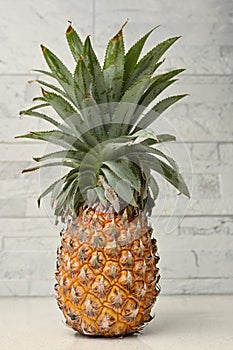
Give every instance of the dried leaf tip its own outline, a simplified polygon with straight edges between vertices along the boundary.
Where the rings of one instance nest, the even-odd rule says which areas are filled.
[[[35,167],[33,168],[29,168],[22,170],[22,174],[28,172],[35,171],[33,170],[38,170],[39,168],[40,167]]]
[[[74,30],[71,24],[73,23],[70,21],[68,21],[69,25],[66,31],[66,34],[69,34]]]
[[[39,209],[40,207],[41,201],[41,197],[40,196],[37,200],[37,203]]]
[[[43,88],[41,86],[41,89],[43,96],[47,94],[49,92],[47,91]]]
[[[41,161],[41,157],[33,157],[32,159],[37,162],[40,162]]]
[[[40,46],[43,52],[45,52],[46,48],[45,46],[41,44]]]
[[[122,36],[122,32],[124,28],[128,22],[128,18],[123,24],[118,32],[112,39],[112,41],[116,41],[120,39]]]

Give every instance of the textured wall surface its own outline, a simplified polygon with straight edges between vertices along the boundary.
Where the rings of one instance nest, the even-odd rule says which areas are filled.
[[[192,198],[189,203],[163,184],[160,198],[154,212],[153,221],[160,248],[161,285],[164,294],[185,293],[233,293],[233,188],[232,184],[233,174],[233,114],[233,4],[231,0],[192,0],[188,1],[122,0],[66,0],[42,0],[0,1],[0,148],[0,295],[48,295],[53,293],[53,272],[55,268],[55,253],[59,240],[59,231],[51,224],[44,209],[36,209],[36,198],[40,190],[38,174],[20,175],[20,169],[31,164],[31,156],[43,153],[43,144],[13,140],[15,135],[42,127],[41,123],[32,118],[19,119],[17,111],[30,105],[32,97],[39,92],[38,87],[27,84],[27,80],[36,78],[31,68],[45,69],[45,65],[38,46],[42,41],[72,67],[73,63],[63,40],[67,19],[71,19],[82,37],[90,33],[102,61],[105,43],[117,30],[126,18],[131,19],[125,30],[127,45],[131,44],[146,31],[157,24],[162,24],[148,41],[147,49],[157,42],[170,36],[179,35],[184,37],[167,53],[164,68],[187,68],[178,84],[169,89],[171,93],[188,92],[190,96],[166,112],[160,122],[153,127],[160,130],[173,131],[177,134],[178,142],[169,146],[170,153],[177,157],[180,166],[192,188]]]

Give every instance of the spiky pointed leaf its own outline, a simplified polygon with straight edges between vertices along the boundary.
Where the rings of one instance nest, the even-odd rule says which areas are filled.
[[[89,35],[84,42],[83,55],[85,62],[89,71],[92,76],[93,80],[93,95],[96,102],[100,104],[109,102],[108,101],[106,88],[103,73],[100,64],[94,51],[90,40],[90,39]]]
[[[154,170],[167,180],[170,183],[183,194],[189,198],[190,198],[190,195],[186,184],[181,174],[167,164],[151,155],[142,153],[142,163],[148,168]]]
[[[153,195],[153,199],[156,200],[158,196],[159,192],[159,187],[156,181],[152,175],[150,175],[149,184],[148,184],[151,190]]]
[[[44,156],[38,157],[33,157],[33,160],[37,161],[35,162],[40,162],[51,159],[55,159],[60,158],[64,159],[75,160],[79,162],[82,161],[82,160],[85,155],[85,153],[79,152],[74,150],[70,150],[66,151],[58,151],[43,155]]]
[[[58,93],[64,97],[69,99],[69,97],[63,90],[52,84],[51,84],[39,79],[37,79],[36,82],[45,87],[47,87],[53,90]]]
[[[42,45],[41,44],[42,51],[45,59],[53,75],[64,89],[68,95],[71,99],[73,101],[75,100],[74,95],[74,82],[72,74],[69,71],[56,55],[52,53],[49,49]]]
[[[121,95],[124,76],[124,53],[123,30],[123,26],[118,33],[110,40],[107,47],[106,52],[104,63],[103,70],[105,85],[107,90],[108,100],[110,102],[118,101]]]
[[[65,176],[63,176],[63,177],[59,179],[53,183],[47,188],[44,190],[42,194],[41,193],[37,200],[38,206],[39,207],[40,207],[41,199],[43,198],[51,192],[52,192],[52,191],[55,187],[56,186],[61,186],[64,182]]]
[[[131,86],[126,92],[122,98],[115,112],[114,116],[112,120],[112,124],[110,128],[109,135],[110,138],[114,138],[129,133],[126,131],[132,127],[131,122],[133,118],[135,110],[137,109],[137,105],[140,99],[143,92],[150,82],[150,78],[147,77]]]
[[[142,117],[142,118],[137,125],[137,128],[144,129],[150,125],[152,123],[167,109],[175,103],[179,101],[181,99],[187,96],[187,94],[183,94],[181,95],[171,96],[162,100],[155,105],[146,115]]]
[[[73,168],[77,168],[79,165],[79,164],[74,162],[60,161],[62,162],[58,161],[60,162],[54,162],[41,165],[38,165],[38,166],[25,169],[22,170],[22,173],[25,173],[34,171],[38,170],[42,168],[48,167],[59,166],[65,166]]]
[[[81,54],[82,56],[83,48],[83,44],[79,36],[72,26],[71,24],[70,24],[67,29],[66,34],[66,38],[70,49],[73,56],[76,61],[77,63]]]
[[[160,43],[154,48],[145,55],[137,64],[135,68],[126,83],[124,88],[125,90],[129,88],[129,86],[133,84],[136,80],[140,80],[144,78],[145,76],[152,75],[154,72],[158,67],[158,62],[165,52],[169,49],[171,45],[175,43],[180,37],[174,37],[166,40]]]
[[[90,148],[84,143],[78,140],[77,139],[77,138],[73,136],[60,131],[54,130],[50,130],[52,131],[47,131],[31,132],[28,134],[17,136],[14,138],[26,138],[36,140],[46,141],[53,144],[56,144],[67,149],[70,149],[70,147],[73,147],[80,151],[82,151],[87,152]]]
[[[154,82],[154,84],[149,87],[143,96],[142,95],[140,102],[139,100],[139,105],[141,105],[146,107],[152,103],[164,90],[177,81],[176,79],[172,79],[174,80],[170,80],[161,82]]]
[[[134,188],[139,192],[140,190],[140,182],[139,178],[135,176],[134,172],[130,169],[129,163],[127,164],[123,159],[119,159],[119,160],[106,161],[102,163],[107,166],[110,170],[114,172],[114,174],[126,182]]]
[[[148,32],[140,39],[130,48],[125,56],[125,60],[124,77],[124,81],[126,81],[131,74],[137,62],[145,43],[147,39],[152,32],[160,26],[156,26]]]

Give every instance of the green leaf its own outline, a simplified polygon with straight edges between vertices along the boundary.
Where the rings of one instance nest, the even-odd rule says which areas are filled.
[[[37,78],[36,82],[43,86],[47,87],[51,89],[60,94],[66,98],[69,98],[67,94],[61,89],[54,85],[46,82],[42,80],[38,79]]]
[[[149,154],[141,153],[142,158],[141,160],[144,165],[148,168],[156,171],[177,189],[182,193],[188,197],[190,198],[190,195],[186,184],[181,174],[177,171],[162,161]]]
[[[55,187],[56,186],[61,186],[62,183],[64,183],[65,176],[63,176],[63,177],[59,179],[53,183],[44,191],[43,192],[38,198],[37,200],[38,206],[39,207],[40,207],[41,199],[43,198],[52,191]]]
[[[81,194],[79,190],[79,186],[77,182],[74,182],[70,191],[70,198],[68,202],[69,209],[72,215],[75,214],[77,214],[78,208],[80,205],[77,206],[77,202],[82,202],[82,198]]]
[[[187,94],[183,94],[181,95],[171,96],[162,100],[155,105],[146,115],[142,117],[142,118],[137,125],[137,128],[144,129],[150,125],[153,122],[167,109],[172,105],[181,99],[187,96]]]
[[[37,162],[41,162],[50,159],[58,158],[74,160],[81,162],[82,160],[85,155],[85,153],[81,153],[77,151],[73,150],[66,150],[64,151],[58,151],[44,155],[40,157],[33,157],[33,161],[34,160]]]
[[[160,134],[156,135],[156,138],[159,142],[160,143],[174,141],[176,141],[176,137],[174,135],[166,134]]]
[[[129,50],[125,56],[125,60],[124,77],[124,81],[126,81],[129,76],[132,72],[133,71],[136,64],[140,55],[144,45],[147,39],[152,32],[160,26],[157,26],[155,27],[147,33],[132,46]]]
[[[93,80],[93,95],[96,102],[100,104],[109,102],[108,101],[106,88],[103,73],[100,65],[96,55],[92,47],[92,46],[89,35],[84,42],[83,55],[85,62],[89,71],[92,76]]]
[[[131,147],[131,151],[142,152],[143,152],[146,154],[151,153],[160,157],[164,158],[174,169],[178,171],[178,166],[174,160],[172,158],[161,151],[157,149],[153,148],[148,145],[139,144],[134,148],[135,147]],[[155,138],[156,143],[159,143],[159,141],[156,137],[156,135],[154,135],[154,140]],[[152,136],[151,139],[153,139]]]
[[[119,101],[122,92],[122,88],[124,76],[124,53],[123,30],[123,26],[118,33],[110,40],[107,47],[106,52],[103,69],[104,80],[107,91],[108,98],[108,102]]]
[[[98,197],[100,202],[105,206],[107,205],[107,201],[105,196],[104,193],[104,189],[100,186],[98,186],[94,188],[95,191]]]
[[[155,141],[155,143],[158,143],[159,141],[156,134],[155,134],[153,130],[147,129],[141,129],[143,130],[139,130],[130,135],[131,139],[134,139],[133,144],[137,144],[147,140],[150,139]]]
[[[154,71],[158,68],[158,62],[165,52],[169,49],[171,45],[175,43],[180,37],[175,37],[167,39],[167,40],[160,43],[145,55],[137,64],[135,68],[126,83],[124,89],[128,89],[130,85],[132,85],[136,80],[140,80],[146,76],[151,75],[155,72]]]
[[[61,96],[52,92],[47,92],[49,91],[42,90],[44,98],[53,108],[58,114],[64,122],[65,121],[69,126],[73,127],[74,125],[75,124],[71,121],[77,118],[77,122],[79,121],[78,117],[82,122],[82,120],[77,110],[73,108],[71,104]]]
[[[42,103],[44,104],[39,104],[30,108],[26,110],[23,110],[18,113],[21,115],[28,114],[28,112],[34,111],[34,110],[45,107],[49,106],[49,103]]]
[[[154,101],[156,97],[160,95],[164,90],[172,84],[178,80],[174,79],[173,80],[165,81],[160,82],[156,81],[151,85],[150,86],[145,93],[144,93],[139,102],[139,105],[145,106],[146,107]]]
[[[92,88],[92,77],[87,68],[84,61],[81,55],[77,64],[74,75],[76,96],[82,111],[82,115],[85,122],[91,132],[92,138],[93,139],[91,144],[94,146],[98,143],[98,141],[102,142],[106,134],[104,129],[102,120],[101,113],[95,100],[93,99],[91,90]]]
[[[73,133],[73,130],[66,126],[61,124],[54,119],[50,117],[45,114],[38,112],[34,112],[34,108],[30,108],[30,109],[23,111],[20,112],[20,115],[30,116],[34,117],[39,118],[46,121],[55,126],[59,129],[66,133],[71,134]]]
[[[134,199],[134,193],[132,187],[126,182],[122,180],[111,171],[110,169],[102,167],[101,170],[103,173],[108,183],[118,195],[121,198],[126,202],[134,206],[137,206],[137,204]]]
[[[75,101],[74,94],[74,82],[72,74],[69,71],[59,59],[48,49],[42,45],[41,44],[42,51],[46,61],[53,74],[53,75],[64,89],[69,97],[70,97],[72,101]]]
[[[171,79],[177,75],[185,71],[185,69],[174,69],[176,70],[172,70],[165,73],[160,74],[155,76],[154,79],[155,80],[160,83],[161,82],[166,81]]]
[[[75,87],[78,91],[76,91],[76,96],[79,104],[82,110],[84,108],[83,103],[83,101],[91,95],[91,88],[92,78],[87,68],[83,59],[83,56],[80,56],[77,64],[76,67],[74,75]]]
[[[46,92],[44,90],[44,96],[45,98],[64,121],[65,122],[71,127],[72,131],[81,141],[84,141],[89,144],[87,145],[94,146],[97,144],[97,140],[88,132],[88,128],[85,122],[82,118],[78,111],[73,108],[64,98],[54,93]]]
[[[66,38],[70,49],[73,56],[77,63],[79,59],[79,58],[82,53],[83,49],[83,44],[79,36],[76,31],[75,31],[71,25],[69,25],[66,32]]]
[[[57,162],[49,163],[41,165],[34,167],[29,168],[22,170],[22,173],[31,172],[45,167],[60,166],[65,166],[75,168],[79,166],[80,165],[74,162],[71,162],[63,161],[61,162]]]
[[[153,199],[156,200],[158,196],[159,192],[159,187],[156,181],[152,175],[150,175],[149,184],[148,184],[151,190],[153,195]]]
[[[128,129],[133,125],[130,125],[136,109],[139,101],[143,92],[148,85],[150,80],[151,79],[147,77],[131,86],[126,92],[122,98],[115,112],[114,116],[112,120],[112,124],[110,128],[109,135],[110,138],[114,138],[124,134],[128,134]]]
[[[104,161],[103,164],[107,166],[113,173],[126,182],[134,188],[139,192],[140,190],[140,182],[139,178],[135,176],[134,172],[130,169],[130,164],[122,159],[120,160]]]
[[[99,171],[100,166],[101,162],[101,154],[96,155],[95,149],[91,149],[86,155],[81,163],[79,173],[79,187],[83,197],[85,198],[88,189],[92,189],[92,188],[96,187],[97,178],[97,174]]]
[[[52,131],[45,131],[31,132],[28,134],[17,136],[14,138],[26,138],[36,140],[46,141],[53,144],[56,144],[67,149],[70,149],[70,145],[71,146],[77,149],[77,150],[86,152],[89,151],[89,147],[85,144],[78,140],[77,139],[77,138],[73,136],[60,131],[54,130],[50,130]]]
[[[35,70],[31,70],[35,72],[41,73],[50,77],[56,79],[56,77],[53,73],[43,70],[37,69],[33,69]]]
[[[156,76],[151,79],[151,83],[150,85],[141,98],[139,102],[139,105],[148,106],[148,104],[152,102],[157,96],[171,84],[177,80],[173,80],[169,82],[170,79],[184,71],[186,69],[176,69]]]

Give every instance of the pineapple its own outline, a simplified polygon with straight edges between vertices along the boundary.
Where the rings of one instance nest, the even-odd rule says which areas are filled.
[[[139,331],[152,319],[151,310],[160,291],[157,247],[156,240],[152,235],[152,228],[149,220],[152,208],[157,198],[159,189],[153,171],[162,176],[182,194],[189,196],[186,184],[174,160],[159,150],[157,146],[161,143],[175,140],[174,136],[167,134],[156,135],[149,127],[161,113],[187,95],[171,96],[156,102],[156,98],[175,81],[174,77],[184,70],[178,69],[155,75],[162,62],[161,57],[179,37],[172,37],[158,44],[142,58],[140,57],[144,44],[149,36],[155,29],[150,30],[125,53],[123,37],[123,26],[115,36],[108,42],[103,67],[99,63],[89,36],[83,42],[70,23],[66,32],[67,41],[75,62],[75,70],[72,74],[59,59],[45,46],[41,45],[42,51],[50,71],[37,71],[56,80],[58,84],[54,85],[43,80],[37,80],[41,87],[42,95],[33,99],[40,102],[31,108],[20,112],[21,115],[40,118],[53,125],[54,130],[44,131],[34,131],[17,137],[49,142],[60,147],[57,151],[33,158],[39,165],[22,171],[29,172],[46,167],[59,166],[71,167],[70,171],[49,186],[39,197],[38,204],[45,195],[51,194],[51,202],[56,218],[64,223],[64,228],[61,234],[61,245],[57,253],[56,289],[58,305],[65,317],[67,325],[84,335],[96,335],[108,337],[121,336]],[[45,107],[51,106],[58,116],[59,121],[41,111]]]

